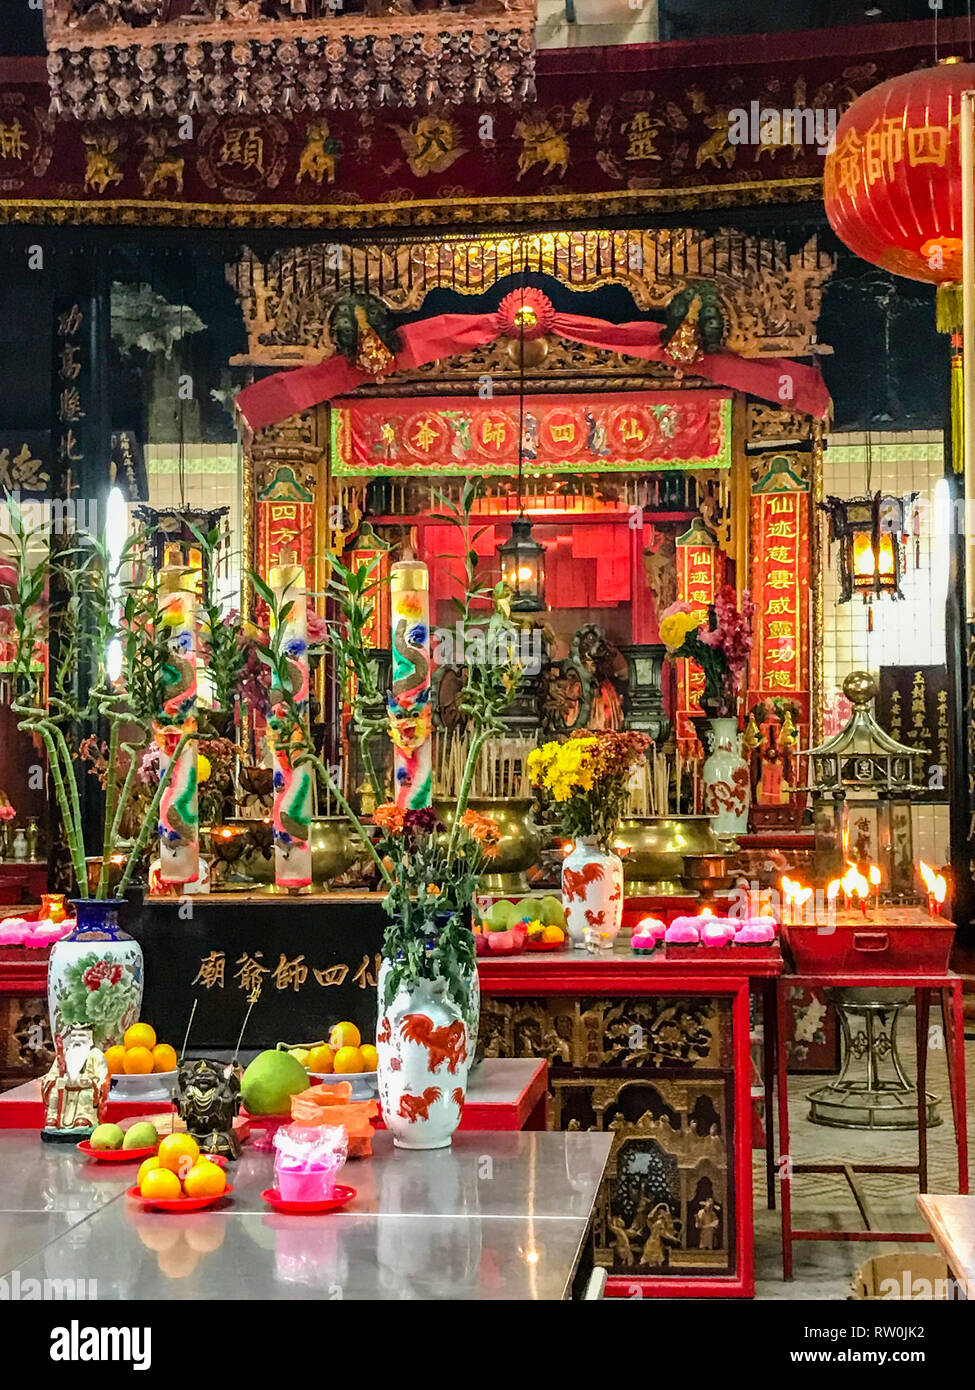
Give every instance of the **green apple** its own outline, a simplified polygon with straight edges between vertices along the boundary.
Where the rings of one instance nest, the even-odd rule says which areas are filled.
[[[159,1137],[154,1125],[147,1121],[141,1121],[131,1126],[125,1134],[124,1141],[122,1145],[122,1149],[138,1149],[154,1147],[159,1144]]]
[[[116,1124],[100,1124],[91,1135],[90,1145],[93,1150],[117,1150],[122,1148],[125,1136],[121,1128]]]

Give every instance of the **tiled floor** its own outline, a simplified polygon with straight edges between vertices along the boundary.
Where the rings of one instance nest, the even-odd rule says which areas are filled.
[[[764,1152],[754,1151],[756,1297],[760,1299],[847,1299],[855,1270],[872,1255],[900,1250],[934,1252],[934,1245],[845,1242],[802,1242],[794,1245],[794,1280],[786,1284],[782,1279],[780,1213],[768,1211],[765,1198]],[[809,1122],[807,1094],[827,1079],[820,1076],[790,1077],[791,1154],[795,1162],[845,1160],[915,1162],[917,1132],[836,1130]],[[798,1174],[793,1180],[793,1226],[809,1229],[862,1229],[862,1220],[844,1177],[838,1175]],[[934,1046],[929,1051],[928,1090],[941,1097],[942,1123],[928,1132],[929,1190],[934,1193],[957,1192],[957,1168],[943,1047]],[[860,1184],[876,1222],[890,1229],[925,1230],[916,1205],[917,1179],[899,1175],[860,1176]],[[975,1136],[975,1039],[965,1041],[970,1148]],[[914,1011],[904,1011],[898,1035],[899,1047],[909,1075],[914,1075]],[[932,1011],[932,1040],[940,1043],[939,1017]]]

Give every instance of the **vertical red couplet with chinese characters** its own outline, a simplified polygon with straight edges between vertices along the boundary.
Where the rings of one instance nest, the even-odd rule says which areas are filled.
[[[723,580],[724,558],[713,535],[706,528],[702,520],[698,518],[692,524],[689,530],[676,540],[678,600],[693,605],[701,623],[707,622],[709,604],[713,603],[717,588]],[[676,725],[678,744],[684,754],[690,752],[697,740],[697,734],[691,719],[703,714],[701,700],[705,685],[704,673],[694,661],[680,659],[678,664]]]
[[[751,501],[751,590],[755,606],[748,704],[777,697],[793,700],[799,708],[801,723],[809,723],[809,635],[811,598],[810,575],[810,486],[793,472],[785,459],[775,459],[769,472],[754,486]]]

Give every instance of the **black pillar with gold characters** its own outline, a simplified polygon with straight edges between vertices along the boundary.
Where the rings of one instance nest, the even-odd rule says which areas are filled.
[[[77,532],[104,535],[111,487],[111,406],[110,377],[111,281],[106,258],[89,245],[73,247],[60,246],[51,256],[51,271],[56,278],[52,318],[51,425],[53,448],[52,497],[62,505],[52,506],[52,552],[74,546]],[[49,789],[48,837],[49,887],[63,888],[71,869],[56,848],[62,838],[54,793]],[[96,845],[103,793],[95,776],[79,777],[86,845],[90,849]],[[57,584],[57,570],[52,574],[50,622],[51,672],[56,670],[68,594]],[[80,622],[90,627],[94,616],[82,606]],[[79,666],[79,695],[84,693],[85,673]],[[71,730],[75,742],[93,730]],[[86,885],[78,885],[82,896],[87,895]]]

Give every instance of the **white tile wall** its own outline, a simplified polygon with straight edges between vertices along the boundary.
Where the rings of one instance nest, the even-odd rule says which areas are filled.
[[[846,675],[857,668],[878,674],[880,666],[903,664],[942,664],[946,661],[945,604],[948,577],[946,540],[921,532],[917,569],[913,539],[906,548],[902,603],[880,598],[873,603],[873,632],[869,631],[869,610],[857,596],[845,604],[838,604],[839,582],[835,562],[826,567],[824,576],[823,693],[824,712],[833,705]],[[870,435],[871,469],[870,492],[881,490],[898,496],[916,489],[929,517],[933,514],[934,489],[943,476],[943,440],[939,431],[875,432]],[[867,493],[867,437],[862,432],[830,435],[824,459],[824,493],[847,498]],[[914,808],[915,854],[936,865],[946,862],[948,855],[948,807],[924,805]],[[827,518],[821,515],[823,542],[827,536]]]

